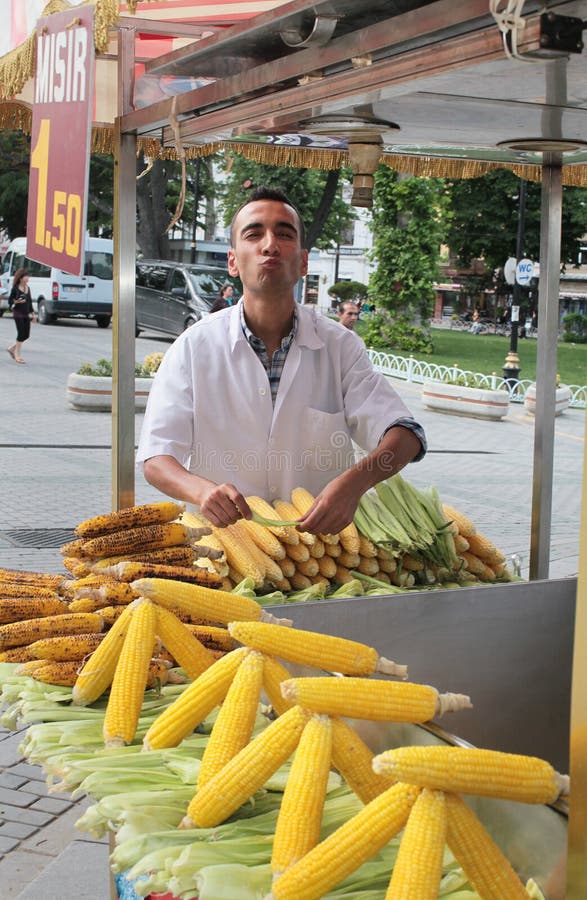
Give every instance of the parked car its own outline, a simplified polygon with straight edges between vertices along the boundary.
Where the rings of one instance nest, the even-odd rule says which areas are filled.
[[[210,308],[218,296],[222,286],[233,281],[225,268],[158,260],[139,260],[136,266],[136,335],[147,329],[175,336],[210,313]]]
[[[0,292],[4,293],[0,301],[0,315],[8,305],[7,300],[14,274],[19,268],[26,268],[30,273],[29,285],[40,324],[48,325],[60,318],[82,317],[94,319],[99,327],[105,328],[109,326],[112,314],[113,272],[113,245],[112,240],[87,236],[86,240],[84,270],[82,276],[76,276],[26,258],[26,237],[16,238],[11,242],[4,256],[0,278]]]

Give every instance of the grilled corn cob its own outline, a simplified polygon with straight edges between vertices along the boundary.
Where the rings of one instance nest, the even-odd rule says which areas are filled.
[[[0,650],[31,643],[41,638],[53,636],[82,633],[101,630],[103,626],[103,619],[95,613],[66,613],[24,620],[0,626]]]
[[[221,577],[204,569],[193,566],[185,567],[135,561],[122,561],[111,567],[106,571],[119,581],[127,583],[143,578],[155,577],[164,578],[211,587],[219,587],[221,583]]]
[[[37,659],[60,661],[79,661],[95,651],[105,637],[104,633],[84,633],[82,634],[70,635],[41,639],[29,645],[29,652]]]
[[[0,581],[0,599],[7,599],[11,598],[20,599],[34,599],[38,600],[45,599],[54,599],[59,597],[57,591],[51,588],[38,586],[33,584],[6,582]]]
[[[176,545],[155,550],[138,552],[99,558],[88,561],[92,570],[99,573],[111,566],[122,561],[137,561],[155,563],[167,565],[190,566],[194,563],[194,551],[191,545]],[[211,536],[207,536],[205,540],[210,541]]]
[[[62,686],[73,686],[76,680],[79,663],[76,661],[50,661],[43,659],[36,659],[30,662],[27,662],[18,667],[17,674],[27,675],[41,682]]]
[[[53,597],[36,599],[27,597],[19,598],[0,598],[0,624],[12,623],[27,619],[61,614],[69,612],[68,605],[55,594]]]
[[[155,503],[129,507],[108,514],[95,516],[78,524],[74,530],[75,535],[84,538],[91,538],[123,529],[147,526],[153,524],[163,524],[178,518],[185,509],[185,505],[171,501],[163,501]]]
[[[0,583],[25,583],[55,590],[57,591],[63,579],[63,575],[56,575],[23,570],[15,570],[0,568]]]
[[[208,533],[208,528],[192,529],[178,523],[168,523],[126,529],[84,541],[79,551],[83,557],[93,557],[119,555],[128,552],[159,549],[170,546],[188,544]]]

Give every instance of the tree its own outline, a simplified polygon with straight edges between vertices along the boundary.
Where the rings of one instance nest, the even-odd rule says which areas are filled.
[[[444,237],[444,213],[446,206],[442,180],[401,176],[386,166],[379,166],[375,178],[373,225],[374,238],[372,256],[378,266],[370,278],[369,294],[379,308],[396,315],[401,314],[411,319],[416,318],[427,320],[430,314],[430,304],[433,298],[433,284],[439,274],[439,250]]]
[[[251,161],[236,153],[228,155],[227,179],[222,193],[226,225],[229,224],[235,212],[245,199],[247,190],[260,184],[282,189],[299,210],[306,227],[305,249],[315,247],[324,248],[332,246],[339,241],[341,233],[354,218],[353,210],[340,198],[338,188],[341,172],[337,170],[325,171],[263,165]]]
[[[327,293],[331,296],[335,298],[340,302],[348,301],[361,302],[367,298],[368,294],[368,286],[360,282],[354,281],[343,281],[336,283],[329,287]]]
[[[30,139],[20,131],[0,131],[0,224],[7,232],[11,239],[26,234],[30,151]]]

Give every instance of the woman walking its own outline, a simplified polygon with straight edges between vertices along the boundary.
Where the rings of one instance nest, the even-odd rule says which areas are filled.
[[[15,342],[6,350],[17,363],[24,364],[25,360],[21,357],[22,345],[30,336],[30,324],[34,314],[30,289],[28,286],[29,274],[26,269],[22,268],[15,272],[13,283],[8,302],[13,313],[17,334]]]

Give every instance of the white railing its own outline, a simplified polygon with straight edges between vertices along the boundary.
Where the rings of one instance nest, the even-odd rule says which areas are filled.
[[[495,374],[489,375],[460,369],[456,366],[445,366],[409,357],[400,356],[368,348],[368,354],[375,368],[381,373],[391,377],[415,383],[422,383],[427,380],[455,381],[462,377],[465,383],[474,381],[475,386],[495,390],[503,389],[508,390],[511,402],[523,404],[527,388],[535,382],[528,379],[511,382]],[[587,404],[587,386],[568,385],[571,391],[570,407],[585,408]]]

